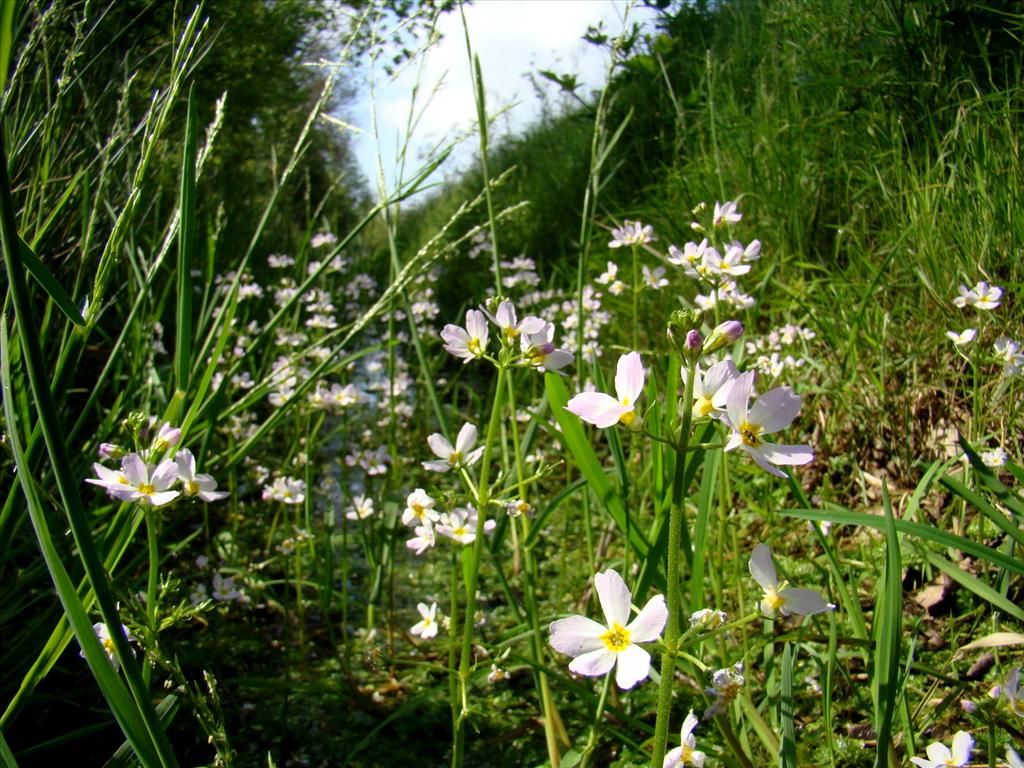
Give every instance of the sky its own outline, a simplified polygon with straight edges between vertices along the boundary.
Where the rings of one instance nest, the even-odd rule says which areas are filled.
[[[582,84],[578,93],[585,95],[602,86],[607,68],[607,51],[581,40],[590,25],[603,21],[607,35],[619,34],[627,3],[620,0],[478,0],[464,9],[475,54],[480,58],[489,114],[507,108],[491,131],[493,137],[522,129],[540,114],[541,103],[526,75],[544,68],[560,74],[574,73]],[[443,15],[440,24],[442,41],[428,52],[422,76],[416,66],[408,67],[392,81],[381,71],[374,73],[376,110],[385,174],[389,188],[394,184],[395,151],[408,119],[413,87],[420,76],[421,92],[416,104],[423,105],[426,95],[436,88],[415,129],[406,176],[410,176],[434,144],[468,131],[475,124],[476,110],[461,16],[456,12]],[[349,107],[346,118],[359,132],[353,138],[359,164],[374,191],[377,187],[377,147],[372,132],[370,88],[363,84],[357,101]],[[448,166],[449,173],[474,161],[479,142],[474,136],[456,151]],[[654,18],[652,10],[633,7],[629,19],[640,22]],[[549,92],[554,93],[558,87],[550,85]]]

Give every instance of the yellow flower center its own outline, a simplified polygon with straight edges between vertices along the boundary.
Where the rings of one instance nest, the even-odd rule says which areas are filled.
[[[756,447],[763,443],[759,436],[762,430],[761,425],[743,421],[739,427],[739,432],[743,443],[752,447]]]
[[[481,343],[479,338],[474,337],[470,339],[467,345],[468,350],[475,355],[479,356],[482,352],[482,348]]]
[[[507,340],[511,340],[515,338],[519,335],[518,329],[514,327],[505,327],[504,330],[504,335]]]
[[[115,655],[114,643],[111,637],[106,637],[101,640],[101,644],[106,653],[111,656]]]
[[[448,461],[452,465],[456,464],[460,462],[462,458],[462,453],[458,451],[454,451],[449,454]]]
[[[199,486],[197,482],[193,480],[190,480],[185,483],[185,489],[186,495],[196,495],[200,490]]]
[[[780,596],[775,588],[766,589],[765,595],[761,604],[771,612],[773,612],[779,609],[785,605],[786,599]]]
[[[545,355],[541,352],[535,349],[531,353],[529,358],[531,365],[536,366],[542,366],[545,361]]]
[[[147,483],[143,483],[138,486],[137,490],[141,493],[147,495],[151,495],[156,492],[155,486]]]
[[[468,531],[466,527],[462,526],[453,530],[454,537],[463,537],[467,535]]]
[[[617,653],[626,649],[630,644],[631,632],[616,622],[604,633],[599,637],[609,650]]]
[[[697,397],[693,411],[701,416],[706,416],[714,410],[714,407],[710,398],[703,396]]]
[[[636,416],[635,411],[630,411],[623,414],[619,417],[619,421],[626,426],[628,426],[635,420]]]
[[[425,516],[426,511],[423,505],[419,503],[413,503],[411,506],[414,516],[421,519]]]

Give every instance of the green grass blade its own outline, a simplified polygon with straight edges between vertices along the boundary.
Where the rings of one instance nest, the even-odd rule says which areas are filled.
[[[895,714],[899,679],[899,661],[902,614],[902,563],[897,530],[888,493],[887,485],[883,484],[884,526],[886,545],[884,584],[879,590],[875,605],[874,622],[872,629],[875,636],[875,652],[872,685],[875,701],[875,728],[877,735],[877,746],[875,768],[889,768],[893,738],[893,722]]]
[[[569,399],[567,390],[561,377],[553,373],[545,373],[545,383],[547,398],[553,414],[560,427],[565,444],[598,502],[624,533],[628,530],[630,545],[641,559],[647,556],[649,546],[640,530],[635,526],[627,526],[627,515],[623,501],[612,486],[587,438],[579,419],[565,410],[565,406]]]
[[[939,481],[942,485],[961,498],[980,512],[988,519],[1016,542],[1018,546],[1024,547],[1024,532],[1012,520],[1008,519],[1004,513],[997,509],[982,495],[972,490],[955,478],[945,474]]]
[[[781,727],[780,768],[798,768],[794,716],[793,679],[793,673],[794,655],[791,644],[787,642],[784,647],[782,659],[782,672],[779,711]]]
[[[157,719],[148,690],[144,683],[127,639],[120,630],[121,624],[115,598],[96,548],[88,518],[78,490],[79,479],[73,468],[64,440],[64,433],[49,386],[48,370],[40,347],[33,309],[25,280],[25,272],[17,230],[2,134],[0,130],[0,235],[11,300],[15,310],[19,339],[22,347],[24,367],[64,509],[78,552],[78,556],[95,592],[103,620],[108,625],[115,650],[134,698],[136,710],[144,722],[160,765],[177,766],[171,746]],[[34,475],[25,463],[23,473],[23,488],[27,494],[34,487],[26,480]],[[8,427],[13,433],[16,422],[10,410]],[[13,405],[13,392],[3,401]],[[76,626],[76,634],[82,642],[82,636]]]
[[[192,328],[192,283],[191,270],[196,227],[195,222],[195,205],[197,134],[197,118],[193,85],[189,90],[186,126],[182,162],[179,201],[180,210],[178,239],[176,337],[175,356],[175,380],[177,391],[183,393],[188,392],[191,362]]]
[[[5,739],[4,739],[2,731],[0,731],[0,764],[2,764],[3,768],[18,768],[18,765]]]
[[[100,644],[86,610],[53,542],[32,474],[28,469],[17,428],[13,404],[6,314],[0,318],[0,378],[3,390],[3,405],[8,435],[28,511],[40,549],[61,602],[95,679],[114,716],[144,766],[157,766],[161,765],[138,711]]]
[[[947,559],[932,552],[922,545],[917,548],[922,557],[934,567],[944,573],[980,598],[990,603],[995,607],[1024,622],[1024,609],[990,586],[980,579],[958,567]]]
[[[1024,577],[1024,564],[996,550],[959,536],[938,529],[932,526],[899,519],[893,521],[898,532],[935,543],[944,547],[961,550],[1006,569],[1016,575]],[[800,509],[786,510],[779,512],[784,515],[808,520],[832,522],[836,524],[861,525],[878,530],[885,530],[886,524],[883,518],[865,513],[857,512],[830,503],[827,510]]]
[[[79,326],[85,326],[85,321],[67,292],[24,240],[18,238],[21,254],[24,264],[28,271],[32,275],[55,304],[72,323]]]
[[[985,487],[1003,504],[1017,515],[1024,518],[1024,499],[1017,493],[1002,483],[991,469],[982,462],[978,456],[976,450],[972,447],[961,436],[960,443],[969,459],[976,476],[980,478]],[[1012,469],[1012,465],[1008,468]]]

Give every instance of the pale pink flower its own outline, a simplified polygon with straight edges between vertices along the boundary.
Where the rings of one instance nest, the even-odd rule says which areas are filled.
[[[616,666],[616,682],[621,689],[629,689],[649,676],[650,654],[636,643],[657,641],[667,620],[668,612],[663,595],[657,595],[650,599],[634,620],[628,624],[632,601],[628,587],[617,572],[610,570],[595,576],[594,581],[606,623],[603,625],[584,616],[578,615],[554,621],[550,626],[550,644],[558,651],[574,657],[568,668],[573,672],[587,676],[600,676],[609,673]]]
[[[741,448],[748,453],[761,468],[776,476],[787,476],[773,465],[802,465],[814,460],[813,452],[808,445],[785,445],[766,442],[763,437],[785,428],[796,418],[802,400],[787,387],[776,388],[762,395],[751,405],[751,401],[755,372],[746,372],[735,379],[731,386],[726,401],[726,420],[733,431],[723,450],[729,451]]]
[[[178,479],[181,480],[185,496],[197,496],[204,501],[209,502],[216,501],[227,497],[230,493],[223,491],[217,491],[217,482],[210,474],[196,474],[196,461],[190,450],[184,449],[175,455],[175,462],[178,472]]]
[[[932,742],[926,749],[927,759],[916,757],[910,757],[911,762],[920,768],[941,768],[966,766],[970,761],[970,756],[974,745],[974,741],[970,734],[964,731],[958,731],[954,736],[952,742],[952,750],[939,742]]]
[[[489,334],[486,316],[478,310],[472,309],[466,311],[466,328],[451,324],[446,325],[439,335],[445,343],[444,349],[456,357],[460,358],[466,363],[485,354]]]
[[[427,471],[444,472],[460,466],[470,466],[480,459],[484,451],[483,447],[472,450],[477,438],[477,429],[472,423],[465,423],[459,431],[454,447],[441,433],[433,433],[428,438],[428,446],[439,460],[422,461],[422,465]]]
[[[794,613],[802,615],[813,615],[835,609],[833,605],[825,601],[821,594],[816,591],[807,589],[788,588],[783,583],[781,590],[773,563],[770,548],[762,542],[755,547],[748,564],[749,571],[765,592],[760,604],[761,612],[766,616],[773,616],[778,610],[784,617]]]
[[[585,392],[576,395],[566,404],[566,409],[586,422],[605,429],[619,422],[629,427],[637,417],[635,406],[644,386],[645,374],[639,353],[635,351],[619,357],[615,379],[616,397],[603,393]]]

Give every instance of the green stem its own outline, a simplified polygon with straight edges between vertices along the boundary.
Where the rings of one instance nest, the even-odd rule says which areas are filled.
[[[692,413],[690,406],[693,396],[696,362],[696,356],[689,360],[682,410],[683,418],[677,447],[673,481],[672,504],[670,511],[666,574],[668,617],[665,634],[665,650],[662,655],[661,678],[658,701],[658,708],[651,763],[652,768],[661,768],[665,754],[671,709],[674,672],[678,640],[680,635],[679,596],[679,556],[681,533],[685,511],[683,502],[686,489],[684,483],[687,449],[691,431]]]
[[[503,405],[506,368],[499,366],[493,404],[485,440],[476,499],[477,512],[476,537],[471,548],[463,548],[462,563],[464,573],[466,604],[458,678],[458,701],[461,707],[456,723],[452,765],[457,768],[463,765],[466,721],[468,714],[468,692],[472,670],[472,639],[480,561],[485,537],[484,524],[490,499],[489,472],[494,441],[500,424]]]
[[[147,647],[151,652],[155,648],[158,631],[157,620],[157,593],[159,574],[158,511],[148,506],[145,510],[145,522],[147,535],[148,567],[146,596],[147,636],[146,641]],[[148,686],[151,676],[151,666],[147,664],[142,667],[143,680]]]
[[[607,674],[605,678],[589,734],[587,743],[583,751],[583,758],[581,764],[581,768],[586,768],[589,764],[591,755],[596,746],[599,733],[599,726],[602,721],[611,682],[613,675]]]
[[[549,682],[543,666],[543,646],[541,640],[541,630],[534,589],[534,580],[536,573],[536,565],[530,547],[523,546],[521,551],[524,565],[523,578],[524,601],[531,633],[530,642],[532,658],[536,671],[536,681],[539,694],[547,748],[552,768],[559,768],[560,756],[557,745],[554,716],[554,704],[551,696]],[[525,502],[527,493],[524,469],[517,424],[515,419],[516,407],[515,389],[513,383],[513,378],[510,374],[506,379],[511,416],[510,422],[519,498]],[[530,532],[530,524],[527,516],[522,517],[523,535],[517,538],[516,518],[510,521],[514,544],[528,540]]]

